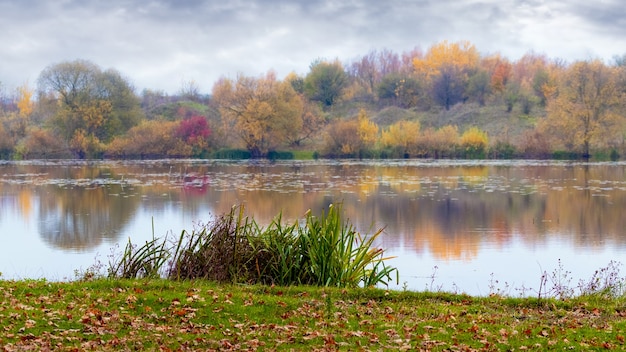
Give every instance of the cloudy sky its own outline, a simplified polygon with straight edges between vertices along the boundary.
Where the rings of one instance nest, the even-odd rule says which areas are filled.
[[[399,53],[417,48],[427,50],[432,44],[445,40],[451,41],[468,40],[483,54],[499,53],[514,61],[529,51],[569,61],[599,58],[611,63],[613,56],[626,54],[626,6],[618,0],[293,0],[0,0],[0,82],[6,92],[26,82],[35,88],[38,75],[46,66],[67,60],[88,59],[103,68],[115,68],[128,78],[140,92],[144,87],[175,94],[184,83],[194,79],[201,91],[208,93],[219,76],[234,77],[239,73],[256,76],[274,69],[280,78],[292,71],[306,75],[310,63],[318,58],[337,59],[347,63],[375,49],[389,49]]]

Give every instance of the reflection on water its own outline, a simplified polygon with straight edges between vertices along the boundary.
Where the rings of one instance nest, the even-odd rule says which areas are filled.
[[[156,235],[190,229],[199,222],[206,222],[213,215],[227,212],[233,204],[245,203],[248,213],[264,225],[281,211],[286,219],[298,219],[309,209],[318,212],[334,202],[343,202],[347,216],[362,231],[367,232],[373,227],[387,227],[380,245],[399,256],[393,264],[401,268],[401,281],[407,281],[410,287],[420,289],[424,286],[419,282],[437,265],[443,280],[456,284],[473,281],[474,274],[502,272],[501,280],[524,281],[539,278],[536,261],[543,266],[554,265],[558,259],[569,258],[573,267],[580,266],[582,257],[591,271],[624,254],[626,219],[621,215],[626,203],[626,163],[602,163],[592,164],[557,162],[379,161],[296,161],[272,163],[263,161],[224,162],[220,161],[164,161],[135,162],[20,162],[0,164],[0,238],[3,244],[0,270],[5,277],[16,270],[19,277],[33,275],[28,266],[34,265],[35,275],[49,277],[50,262],[56,264],[52,278],[69,276],[73,270],[90,265],[96,253],[105,253],[113,245],[131,238],[137,243]],[[525,274],[518,266],[534,267]],[[484,285],[489,277],[477,278]],[[513,261],[520,253],[525,257]],[[466,292],[474,289],[461,287]]]

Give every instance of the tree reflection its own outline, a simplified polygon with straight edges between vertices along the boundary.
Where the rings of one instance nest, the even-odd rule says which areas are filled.
[[[50,186],[46,187],[46,192],[40,192],[40,210],[39,233],[46,243],[58,248],[69,249],[84,249],[96,247],[105,239],[116,240],[124,227],[132,217],[139,204],[141,197],[132,189],[125,189],[120,185],[110,185],[93,188],[79,187],[68,187],[62,188]]]
[[[626,206],[626,164],[555,164],[467,165],[451,162],[343,162],[331,161],[271,163],[262,161],[240,162],[196,161],[156,161],[71,165],[67,166],[51,165],[14,166],[2,170],[4,176],[0,181],[0,192],[11,194],[11,205],[24,216],[38,212],[40,236],[52,246],[70,249],[94,248],[105,239],[116,241],[138,209],[156,215],[167,210],[185,215],[185,219],[208,221],[210,216],[227,213],[234,204],[245,204],[246,212],[262,225],[266,225],[281,212],[283,220],[296,221],[309,210],[318,215],[332,203],[342,202],[346,216],[361,232],[368,233],[385,226],[385,235],[378,238],[385,248],[402,248],[421,253],[428,250],[436,259],[473,259],[484,246],[504,248],[513,245],[514,240],[531,247],[556,239],[582,247],[604,246],[608,242],[626,245],[626,218],[621,213]],[[194,223],[181,225],[189,229]],[[14,183],[23,185],[17,190]]]

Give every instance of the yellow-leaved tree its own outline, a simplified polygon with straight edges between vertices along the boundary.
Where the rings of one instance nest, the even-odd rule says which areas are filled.
[[[24,84],[18,88],[18,94],[17,105],[19,112],[19,116],[23,118],[28,118],[32,112],[34,106],[34,102],[32,101],[33,91],[28,85],[29,84]]]
[[[601,149],[614,147],[623,141],[624,116],[621,109],[624,105],[624,92],[618,84],[619,68],[607,66],[599,60],[576,62],[567,68],[558,87],[558,91],[548,100],[547,109],[548,115],[543,128],[559,142],[565,149],[579,153],[585,158],[589,157],[592,149]]]
[[[382,147],[392,149],[401,157],[407,157],[416,156],[418,153],[418,140],[421,126],[419,121],[415,121],[401,120],[391,125],[386,129],[382,131],[381,140]]]
[[[375,123],[370,120],[368,115],[365,109],[361,109],[357,117],[358,125],[358,131],[359,139],[361,143],[361,148],[365,150],[373,148],[377,140],[379,128]]]
[[[434,102],[448,109],[455,104],[463,101],[466,97],[466,89],[470,76],[476,72],[479,66],[480,56],[475,46],[466,41],[451,43],[444,41],[443,42],[433,45],[423,57],[414,58],[413,65],[416,73],[430,88],[431,96]]]
[[[475,46],[467,41],[463,41],[452,43],[447,41],[443,41],[432,46],[423,57],[414,59],[413,63],[416,73],[427,78],[431,78],[441,73],[441,69],[446,66],[453,66],[457,68],[461,71],[475,68],[479,65],[480,56]]]
[[[220,112],[225,130],[236,135],[253,157],[260,157],[266,155],[269,151],[292,141],[289,136],[300,133],[303,124],[304,104],[301,96],[294,89],[290,81],[278,81],[274,73],[270,71],[263,77],[256,78],[239,75],[235,81],[228,79],[223,79],[217,82],[213,89],[213,100]]]

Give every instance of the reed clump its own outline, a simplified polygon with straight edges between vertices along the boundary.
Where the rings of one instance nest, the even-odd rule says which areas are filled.
[[[323,286],[344,287],[373,286],[390,282],[394,273],[398,280],[398,270],[385,264],[391,257],[384,257],[384,250],[374,246],[375,239],[383,233],[383,228],[368,236],[362,236],[349,221],[343,218],[341,205],[332,205],[318,217],[309,211],[302,220],[291,224],[283,221],[281,213],[266,227],[262,227],[252,218],[245,215],[243,206],[239,205],[212,221],[189,232],[185,230],[176,238],[155,239],[139,247],[129,243],[121,257],[110,264],[109,277],[129,278],[159,275],[174,280],[204,279],[220,282],[273,284],[286,286],[299,284]]]

